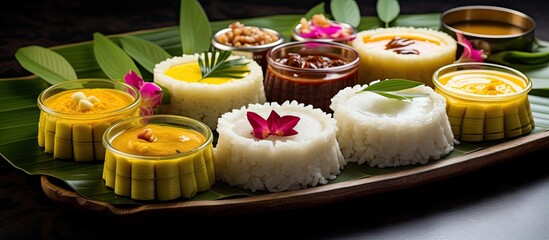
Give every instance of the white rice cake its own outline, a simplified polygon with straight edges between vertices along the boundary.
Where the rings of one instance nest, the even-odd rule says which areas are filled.
[[[253,191],[264,190],[271,192],[278,192],[305,188],[325,184],[331,179],[335,179],[346,164],[335,136],[337,131],[335,120],[330,115],[310,105],[299,104],[295,101],[287,101],[280,105],[278,103],[252,104],[222,115],[218,122],[217,130],[219,137],[217,145],[214,151],[214,165],[217,178],[230,185]],[[291,136],[270,136],[264,139],[257,139],[251,133],[253,129],[247,119],[247,111],[252,111],[267,119],[272,109],[281,116],[290,115],[301,117],[294,129],[299,133]]]
[[[346,161],[362,164],[366,163],[373,167],[392,167],[419,164],[426,164],[429,160],[438,159],[454,149],[454,138],[446,112],[446,102],[444,97],[427,86],[420,86],[402,91],[429,93],[428,97],[416,97],[411,102],[388,98],[372,92],[356,93],[369,85],[365,84],[345,88],[333,97],[330,107],[334,112],[334,118],[337,122],[338,131],[337,138]],[[375,81],[370,84],[379,82]]]

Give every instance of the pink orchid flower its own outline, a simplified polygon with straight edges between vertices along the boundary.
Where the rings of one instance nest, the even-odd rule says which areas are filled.
[[[150,82],[146,82],[134,71],[130,70],[124,77],[125,82],[130,85],[136,88],[140,91],[142,98],[142,103],[140,109],[141,115],[151,115],[154,113],[154,109],[160,105],[162,100],[163,93],[161,88],[154,83]]]
[[[247,112],[247,117],[253,129],[254,130],[250,133],[259,139],[264,139],[271,135],[282,136],[290,136],[299,133],[293,129],[296,126],[300,119],[299,117],[290,115],[281,116],[273,110],[272,110],[269,116],[266,120],[258,114],[254,112]]]
[[[458,41],[457,41],[462,47],[463,45],[463,50],[462,54],[458,60],[456,61],[459,62],[483,62],[486,57],[488,57],[484,54],[484,50],[480,49],[481,50],[474,49],[471,43],[466,38],[464,35],[458,32],[457,31],[456,36]]]

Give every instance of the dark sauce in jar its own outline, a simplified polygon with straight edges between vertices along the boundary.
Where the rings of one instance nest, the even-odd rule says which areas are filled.
[[[292,45],[308,44],[306,43],[290,43],[291,45],[287,47],[284,46],[278,47],[268,54],[268,66],[264,82],[267,101],[282,103],[288,100],[295,100],[300,103],[318,108],[328,113],[333,111],[328,107],[331,103],[331,98],[343,88],[356,85],[358,81],[358,66],[359,58],[357,52],[344,44],[326,42],[316,46],[305,47],[307,50],[297,47],[293,48]]]

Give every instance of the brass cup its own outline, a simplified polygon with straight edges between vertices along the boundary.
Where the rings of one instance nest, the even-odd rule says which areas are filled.
[[[527,15],[518,11],[506,8],[491,6],[465,6],[461,7],[453,8],[442,13],[440,19],[440,30],[449,34],[455,38],[457,33],[463,34],[471,43],[475,49],[483,49],[486,55],[507,50],[514,50],[531,52],[535,36],[535,21]],[[519,31],[507,34],[493,34],[459,30],[456,26],[463,24],[474,24],[476,23],[485,23],[503,26],[508,29],[512,28]]]

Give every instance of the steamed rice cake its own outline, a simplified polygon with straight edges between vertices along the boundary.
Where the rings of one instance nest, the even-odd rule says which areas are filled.
[[[170,104],[163,104],[160,111],[167,114],[171,114],[189,117],[203,122],[213,130],[216,128],[218,118],[224,113],[251,103],[264,103],[266,100],[263,82],[263,72],[261,67],[256,61],[250,61],[245,67],[250,71],[244,74],[243,78],[209,77],[203,79],[199,68],[198,61],[200,54],[188,55],[176,56],[165,60],[155,65],[154,74],[154,82],[167,89],[170,95]],[[232,55],[226,60],[233,60],[241,56]]]
[[[427,93],[429,96],[412,98],[411,102],[385,97],[373,92],[358,92],[369,85],[365,84],[345,88],[332,98],[331,108],[335,111],[333,116],[337,123],[338,130],[337,139],[346,160],[350,162],[356,162],[374,167],[392,167],[419,164],[426,164],[430,160],[438,159],[452,151],[454,147],[454,138],[446,112],[446,102],[444,97],[436,92],[431,88],[423,85],[400,91],[407,91],[413,93]],[[370,84],[375,84],[380,81],[375,81]]]
[[[331,115],[309,105],[305,105],[296,101],[286,101],[281,104],[275,102],[260,104],[251,104],[224,114],[219,120],[217,130],[219,136],[214,155],[214,166],[218,179],[230,185],[253,191],[265,190],[271,192],[278,192],[311,187],[326,183],[330,180],[336,178],[346,163],[341,152],[336,139],[336,124]],[[270,136],[260,140],[250,133],[254,130],[247,118],[247,111],[255,112],[266,119],[273,109],[281,116],[289,115],[300,117],[299,121],[294,128],[297,134],[289,136]]]

